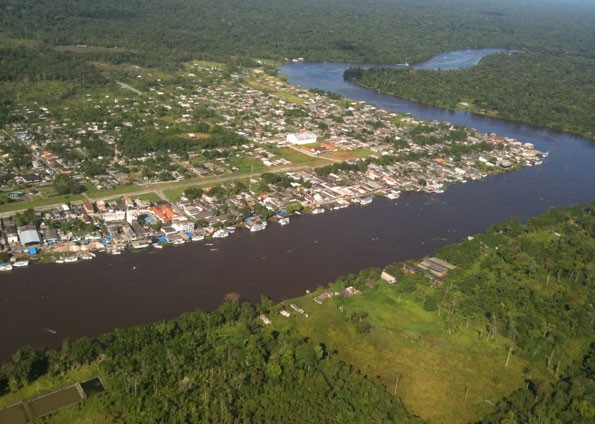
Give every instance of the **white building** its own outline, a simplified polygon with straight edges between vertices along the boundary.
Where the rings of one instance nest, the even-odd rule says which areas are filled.
[[[287,134],[287,142],[297,145],[302,145],[316,143],[317,139],[317,135],[312,132],[306,131],[302,131],[304,132],[293,133]]]

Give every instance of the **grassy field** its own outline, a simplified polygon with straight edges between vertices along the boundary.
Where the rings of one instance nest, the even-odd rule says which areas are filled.
[[[279,153],[282,157],[288,160],[293,164],[297,166],[308,166],[315,167],[328,165],[330,161],[319,158],[312,157],[302,153],[290,148],[279,148]]]
[[[38,396],[70,385],[77,381],[83,381],[94,377],[99,374],[99,363],[93,363],[69,371],[66,373],[55,376],[45,375],[41,377],[34,382],[21,388],[21,389],[13,393],[0,397],[0,409],[24,400],[29,400]]]
[[[306,100],[292,93],[282,90],[277,89],[267,84],[257,80],[248,80],[248,85],[255,89],[265,92],[274,96],[279,99],[289,103],[302,104]]]
[[[42,198],[32,201],[18,202],[0,205],[0,213],[16,211],[21,209],[36,208],[55,204],[66,203],[74,201],[80,200],[84,197],[81,195],[64,195],[66,196],[61,196]]]
[[[523,368],[529,364],[513,355],[505,368],[507,343],[504,339],[488,342],[478,339],[477,332],[470,327],[449,335],[437,313],[425,311],[420,304],[404,296],[400,297],[395,288],[381,281],[377,288],[367,290],[361,295],[345,299],[338,297],[328,300],[322,305],[315,303],[312,295],[295,300],[309,314],[308,318],[297,315],[284,322],[278,317],[276,325],[295,325],[303,335],[323,343],[341,359],[357,367],[365,374],[378,377],[393,394],[397,374],[402,374],[398,386],[398,394],[409,411],[435,423],[465,423],[479,419],[491,410],[496,401],[522,386],[524,379]],[[371,330],[366,333],[359,332],[355,323],[350,318],[355,311],[369,313],[365,320],[371,324]]]
[[[349,151],[345,150],[341,150],[334,152],[327,153],[323,156],[336,160],[340,160],[344,161],[368,157],[374,153],[368,149],[363,149],[358,149]]]
[[[100,374],[100,367],[98,362],[80,367],[59,375],[51,377],[47,375],[40,378],[31,384],[23,387],[18,391],[7,396],[0,397],[0,409],[6,407],[24,400],[30,400],[36,397],[70,385],[78,381],[83,381],[94,377]],[[76,405],[51,415],[43,419],[43,423],[50,424],[106,424],[118,422],[117,420],[108,412],[100,396],[95,396]]]
[[[100,396],[96,396],[77,405],[58,412],[43,419],[43,424],[109,424],[121,422],[107,412]]]
[[[156,193],[145,193],[147,194],[135,195],[131,197],[135,199],[140,199],[148,201],[157,202],[158,202],[162,200]]]
[[[232,167],[236,167],[241,170],[236,172],[246,173],[253,172],[261,172],[268,169],[261,161],[245,156],[239,157],[229,157],[226,162]]]

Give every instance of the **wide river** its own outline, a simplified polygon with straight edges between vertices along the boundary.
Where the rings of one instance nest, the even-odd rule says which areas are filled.
[[[280,68],[293,84],[332,91],[349,98],[366,101],[386,109],[410,113],[422,119],[448,121],[532,143],[551,154],[542,165],[451,187],[442,195],[404,194],[396,203],[380,197],[367,207],[353,207],[320,215],[293,218],[290,225],[282,227],[272,223],[266,231],[254,234],[244,231],[210,246],[200,243],[173,248],[118,256],[99,255],[95,260],[71,265],[40,265],[0,275],[0,361],[6,360],[22,345],[58,346],[64,338],[92,337],[113,329],[175,317],[181,313],[199,308],[209,310],[218,306],[227,292],[238,292],[245,300],[258,301],[262,293],[276,300],[301,295],[307,290],[326,284],[339,276],[370,266],[383,266],[391,262],[423,256],[446,244],[459,241],[468,235],[484,231],[488,226],[516,215],[524,219],[539,214],[551,206],[563,206],[595,200],[595,143],[578,136],[461,112],[455,112],[421,105],[371,91],[344,82],[342,75],[349,63],[295,63]],[[477,57],[462,51],[458,56],[462,66],[475,64]]]

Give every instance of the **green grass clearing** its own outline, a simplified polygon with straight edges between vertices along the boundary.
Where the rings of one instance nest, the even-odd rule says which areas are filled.
[[[24,400],[29,400],[39,396],[70,385],[77,381],[83,381],[94,377],[100,374],[99,362],[93,363],[76,368],[55,376],[45,375],[36,380],[32,383],[23,387],[16,392],[0,397],[0,408],[6,407]]]
[[[161,201],[162,199],[155,193],[145,193],[147,194],[136,195],[132,195],[131,198],[136,199],[141,199],[146,201],[157,202]]]
[[[329,164],[329,161],[319,158],[310,156],[295,150],[291,148],[278,148],[278,154],[293,164],[297,166],[309,166],[314,167],[325,166]]]
[[[5,204],[0,206],[0,213],[11,212],[32,208],[36,208],[66,203],[74,201],[82,200],[83,196],[81,195],[66,195],[64,196],[60,196],[45,198],[40,199],[32,201],[20,202]]]
[[[267,93],[274,96],[280,100],[291,103],[300,104],[305,103],[306,99],[300,97],[293,93],[278,89],[271,86],[258,80],[248,80],[248,85],[253,88]]]
[[[403,296],[400,300],[396,288],[380,282],[376,289],[368,290],[361,295],[346,299],[334,298],[319,306],[309,296],[296,300],[309,314],[308,318],[297,316],[289,319],[303,335],[324,343],[346,362],[352,364],[368,375],[378,376],[389,391],[393,392],[397,373],[402,374],[397,393],[411,412],[435,423],[465,423],[479,419],[492,409],[492,404],[522,386],[524,379],[523,368],[528,365],[525,361],[513,355],[508,366],[504,366],[506,359],[506,340],[489,341],[479,340],[472,325],[450,335],[444,327],[444,322],[436,312],[425,311],[420,304]],[[364,319],[373,326],[368,333],[360,333],[350,317],[353,312],[366,312],[370,315]],[[465,389],[469,397],[464,405]]]

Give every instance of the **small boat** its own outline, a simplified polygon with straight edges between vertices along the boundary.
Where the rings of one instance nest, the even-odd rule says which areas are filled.
[[[71,263],[79,261],[77,256],[69,256],[64,258],[64,263]]]
[[[18,260],[20,261],[16,261],[13,265],[15,267],[27,267],[29,265],[29,261],[27,260]]]
[[[279,224],[283,226],[288,225],[290,221],[289,218],[285,217],[278,220]]]
[[[85,254],[87,255],[82,255],[79,257],[83,260],[89,260],[94,259],[92,258],[94,257],[89,254]]]
[[[229,236],[229,232],[226,230],[221,229],[214,232],[216,233],[213,234],[213,238],[225,238]]]
[[[360,200],[360,205],[365,206],[366,206],[372,203],[373,199],[372,197],[367,197]]]
[[[312,210],[313,215],[314,214],[320,214],[325,212],[324,208],[318,207]]]
[[[163,249],[163,245],[159,244],[153,244],[153,247],[157,249]]]
[[[391,200],[395,200],[399,198],[400,197],[400,193],[401,192],[392,190],[384,196]]]
[[[0,263],[0,271],[9,271],[13,269],[13,266],[11,264],[5,263]]]
[[[256,232],[264,230],[267,226],[266,223],[257,223],[250,227],[250,231],[252,232]]]

